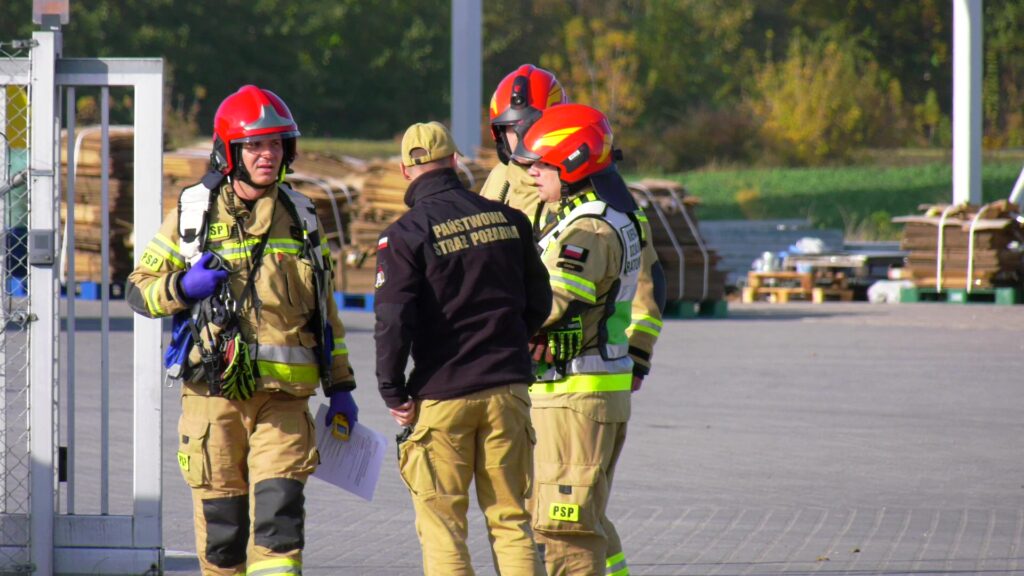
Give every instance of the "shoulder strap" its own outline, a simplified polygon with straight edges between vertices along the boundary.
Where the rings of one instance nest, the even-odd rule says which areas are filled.
[[[320,324],[316,332],[321,382],[325,389],[330,385],[330,373],[334,343],[333,330],[327,317],[328,299],[333,298],[327,273],[329,266],[325,264],[318,227],[315,204],[306,196],[294,190],[286,184],[279,183],[279,197],[294,220],[303,230],[303,249],[313,264],[314,274],[314,286],[317,296],[317,307],[316,312]]]
[[[198,259],[205,248],[208,223],[208,213],[220,185],[223,180],[223,175],[218,172],[211,171],[205,175],[200,182],[183,190],[180,195],[178,204],[179,250],[187,263],[192,264]]]

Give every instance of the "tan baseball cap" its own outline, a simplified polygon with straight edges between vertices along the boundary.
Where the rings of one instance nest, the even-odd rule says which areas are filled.
[[[414,124],[407,129],[402,140],[401,150],[402,162],[407,167],[439,160],[454,154],[461,154],[447,128],[439,122],[433,121],[428,123],[420,123]],[[417,148],[421,148],[427,151],[426,155],[419,156],[414,159],[410,153]]]

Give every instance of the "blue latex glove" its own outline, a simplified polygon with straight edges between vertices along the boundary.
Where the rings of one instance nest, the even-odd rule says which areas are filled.
[[[180,281],[180,287],[185,296],[191,300],[202,300],[212,295],[217,288],[228,276],[228,271],[219,268],[217,260],[213,264],[216,268],[209,267],[214,254],[205,251],[196,263],[184,273]]]
[[[347,441],[352,428],[358,420],[358,407],[350,391],[342,391],[331,394],[328,409],[325,420],[325,425],[329,427],[333,436],[340,440]]]

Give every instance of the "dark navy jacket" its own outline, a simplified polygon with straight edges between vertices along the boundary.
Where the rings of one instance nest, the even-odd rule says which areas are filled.
[[[496,386],[533,381],[528,341],[548,316],[552,300],[548,275],[539,257],[528,220],[520,212],[466,190],[453,169],[439,169],[421,175],[409,186],[404,200],[412,209],[385,230],[378,242],[375,304],[377,373],[380,392],[388,407],[395,407],[410,399],[451,399]],[[411,351],[414,367],[406,382],[405,369]]]

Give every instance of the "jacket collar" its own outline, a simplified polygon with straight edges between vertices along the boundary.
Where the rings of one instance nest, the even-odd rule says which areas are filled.
[[[416,202],[426,197],[453,189],[463,189],[464,187],[453,168],[443,168],[424,173],[415,179],[409,186],[404,197],[404,201],[407,206],[413,207]]]
[[[235,193],[229,181],[222,185],[218,200],[221,209],[234,217],[239,226],[241,226],[247,236],[260,236],[267,232],[272,224],[274,209],[279,191],[277,184],[256,200],[251,211]]]

